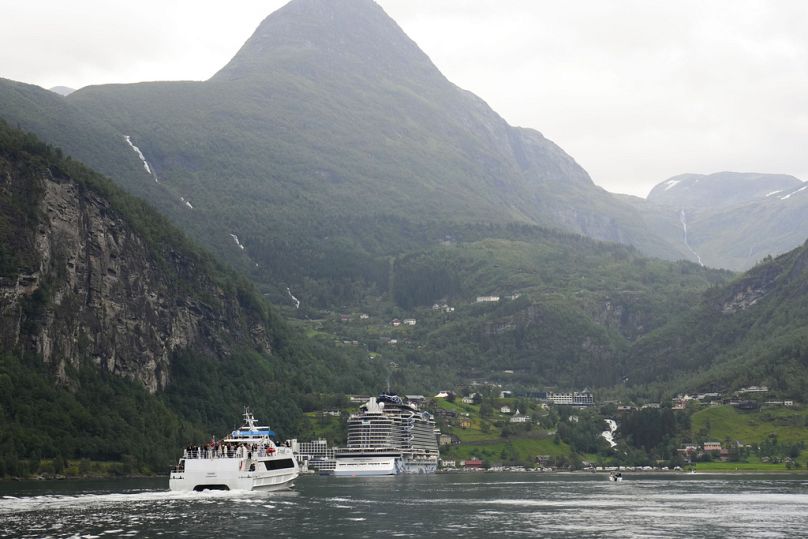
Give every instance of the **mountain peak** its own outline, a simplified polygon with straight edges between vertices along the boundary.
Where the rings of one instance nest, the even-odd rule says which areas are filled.
[[[715,208],[732,206],[764,199],[768,196],[782,192],[786,193],[804,185],[802,181],[790,175],[757,173],[744,173],[724,171],[707,175],[701,174],[683,174],[669,179],[655,186],[649,194],[647,200],[659,204],[687,209],[710,207]]]
[[[429,59],[384,10],[372,0],[293,0],[267,17],[229,63],[214,76],[211,80],[231,80],[258,77],[271,73],[278,67],[291,68],[309,77],[315,71],[344,69],[348,64],[355,73],[357,66],[371,67],[390,73],[410,74],[414,70],[440,75]]]

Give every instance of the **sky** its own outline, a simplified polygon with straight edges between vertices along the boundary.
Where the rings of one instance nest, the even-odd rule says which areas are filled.
[[[791,174],[808,181],[808,3],[803,0],[571,0],[376,0],[452,82],[480,96],[511,124],[536,129],[558,144],[589,172],[595,182],[609,191],[644,196],[657,183],[680,173],[710,173],[724,170]],[[136,2],[111,2],[107,0],[0,0],[0,77],[51,87],[161,80],[205,80],[228,62],[265,16],[284,4],[286,0],[140,0]]]

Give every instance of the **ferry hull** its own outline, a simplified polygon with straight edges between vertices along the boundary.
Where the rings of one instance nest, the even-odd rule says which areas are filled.
[[[294,480],[299,476],[299,469],[296,463],[293,467],[277,470],[249,471],[251,465],[260,470],[268,460],[260,460],[249,461],[245,459],[224,458],[220,459],[193,459],[185,461],[184,470],[171,472],[169,483],[169,489],[174,491],[231,490],[262,491],[272,491],[292,488]]]

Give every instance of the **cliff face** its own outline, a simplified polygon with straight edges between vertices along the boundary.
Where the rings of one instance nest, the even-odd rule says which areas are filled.
[[[173,351],[186,350],[225,358],[235,343],[270,352],[265,315],[243,306],[234,287],[219,284],[202,267],[205,261],[198,255],[175,248],[154,248],[104,196],[67,176],[51,164],[34,163],[0,152],[0,232],[3,238],[1,256],[16,263],[6,263],[0,279],[0,351],[37,353],[49,365],[62,383],[69,384],[71,370],[86,358],[110,373],[140,381],[152,393],[164,388],[169,381],[169,364]]]

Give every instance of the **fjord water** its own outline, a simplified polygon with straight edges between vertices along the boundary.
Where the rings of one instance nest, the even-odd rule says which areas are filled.
[[[134,537],[175,536],[199,537],[268,536],[295,537],[397,537],[489,537],[495,534],[554,537],[804,537],[808,528],[808,476],[662,476],[630,475],[621,483],[611,483],[601,474],[529,474],[483,473],[379,478],[353,478],[301,477],[294,491],[281,493],[221,492],[187,493],[168,492],[166,479],[68,482],[10,483],[0,484],[0,537]]]

